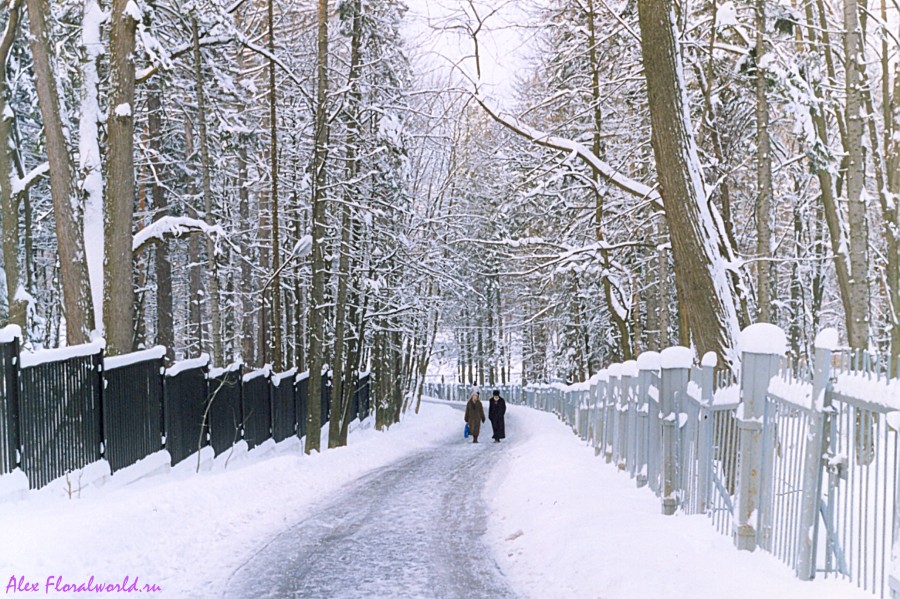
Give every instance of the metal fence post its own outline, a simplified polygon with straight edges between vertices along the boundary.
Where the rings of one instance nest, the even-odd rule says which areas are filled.
[[[636,463],[637,449],[636,445],[637,433],[637,386],[639,374],[639,369],[635,360],[630,360],[623,363],[623,372],[626,378],[626,397],[627,395],[626,427],[625,465],[630,477],[633,478],[636,476]]]
[[[652,351],[648,351],[639,355],[637,360],[638,372],[638,386],[636,402],[637,422],[636,447],[636,486],[642,487],[648,484],[648,463],[651,422],[649,416],[650,399],[649,394],[652,377],[659,367],[659,353]]]
[[[603,449],[605,421],[604,423],[605,411],[605,404],[607,397],[607,376],[606,371],[601,371],[598,375],[595,385],[594,398],[595,403],[594,428],[594,450],[595,456],[599,456]]]
[[[797,542],[798,552],[796,563],[796,575],[802,580],[811,580],[815,577],[816,563],[816,545],[818,525],[818,515],[823,473],[824,433],[824,421],[823,412],[830,378],[831,357],[838,340],[838,332],[830,327],[820,332],[815,339],[815,356],[810,410],[804,460],[803,483],[801,499],[800,522],[798,529],[799,538]]]
[[[662,421],[662,444],[663,462],[661,495],[662,499],[662,512],[665,516],[674,514],[678,507],[677,487],[678,473],[677,438],[680,417],[678,406],[680,395],[686,393],[692,361],[692,351],[685,347],[675,346],[664,349],[660,356],[661,365],[660,384],[660,413]]]
[[[606,429],[604,448],[603,447],[605,463],[612,463],[616,458],[615,451],[618,432],[618,404],[620,392],[620,367],[618,363],[608,366],[608,374],[605,429]]]
[[[619,427],[618,450],[619,454],[617,464],[619,470],[626,470],[633,461],[630,455],[629,448],[631,444],[631,435],[633,434],[631,422],[633,401],[633,383],[638,372],[636,362],[632,361],[622,363],[621,370],[619,404]]]
[[[739,428],[740,442],[738,473],[739,477],[735,509],[736,517],[734,540],[738,549],[752,551],[759,545],[768,546],[767,507],[771,506],[771,484],[762,477],[763,467],[770,464],[774,443],[765,443],[763,439],[763,421],[769,381],[777,373],[779,358],[784,354],[786,339],[783,331],[776,326],[766,323],[757,323],[746,328],[741,332],[740,345],[742,352],[741,365],[741,402],[735,417]]]
[[[700,414],[697,455],[698,469],[698,513],[705,513],[707,509],[711,490],[711,470],[713,466],[712,452],[713,440],[713,427],[714,423],[712,409],[713,400],[714,370],[717,363],[716,353],[709,352],[703,356],[701,363],[702,372],[701,377],[701,395]]]

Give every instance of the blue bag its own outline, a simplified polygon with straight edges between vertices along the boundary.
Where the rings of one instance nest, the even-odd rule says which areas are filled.
[[[469,425],[470,424],[466,423],[464,431],[464,438],[468,438],[470,433]]]

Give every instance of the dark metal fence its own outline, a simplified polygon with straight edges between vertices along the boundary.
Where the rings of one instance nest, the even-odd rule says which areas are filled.
[[[221,371],[209,379],[209,406],[207,419],[210,430],[210,443],[216,456],[230,448],[241,438],[242,430],[242,396],[241,371],[240,367]]]
[[[177,370],[171,369],[166,374],[164,395],[165,445],[171,456],[173,466],[210,443],[206,418],[206,407],[208,402],[207,369],[206,364],[197,367]]]
[[[302,437],[306,435],[308,426],[307,422],[308,414],[308,388],[309,378],[308,373],[303,373],[297,379],[294,386],[295,388],[299,435]]]
[[[206,359],[179,363],[166,371],[163,367],[163,347],[105,359],[100,343],[20,356],[17,341],[0,341],[0,475],[20,467],[28,477],[30,488],[39,488],[66,474],[105,457],[113,474],[164,448],[169,452],[173,466],[209,444],[217,456],[243,438],[250,449],[273,437],[276,442],[307,433],[308,400],[308,376],[288,372],[274,378],[268,370],[243,375],[240,367],[210,371]],[[352,395],[352,413],[363,420],[370,413],[369,376],[364,374]],[[323,426],[328,420],[331,380],[324,374],[321,398]]]
[[[162,375],[164,348],[156,348],[124,360],[117,358],[106,359],[104,366],[104,377],[105,381],[102,404],[105,456],[109,463],[111,471],[115,472],[131,465],[161,448],[163,430],[162,413],[164,384]]]
[[[297,420],[296,401],[294,387],[294,373],[290,372],[272,381],[272,436],[276,442],[280,442],[297,433]]]
[[[351,409],[353,414],[361,421],[368,417],[370,410],[370,374],[366,373],[360,377],[352,397],[353,405]]]
[[[270,382],[267,374],[257,373],[251,373],[243,377],[243,425],[244,439],[247,443],[249,448],[252,449],[271,437],[271,403]]]
[[[15,341],[0,344],[0,474],[10,473],[18,463],[16,452],[19,445],[18,424],[18,370],[17,366],[18,356],[18,345]]]
[[[100,397],[102,379],[100,375],[102,356],[101,352],[70,356],[60,350],[60,360],[31,364],[21,362],[19,373],[18,405],[19,409],[21,466],[28,477],[30,488],[39,488],[70,471],[80,469],[101,458],[102,422]]]

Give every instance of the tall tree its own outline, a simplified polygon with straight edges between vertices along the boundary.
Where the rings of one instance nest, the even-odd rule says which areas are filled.
[[[733,366],[736,362],[736,340],[738,324],[734,301],[727,279],[724,262],[719,251],[718,234],[706,201],[706,193],[689,114],[680,55],[676,43],[673,0],[639,0],[638,9],[641,32],[641,44],[651,120],[651,138],[672,246],[675,266],[675,277],[680,309],[686,316],[693,339],[700,354],[712,351]]]
[[[30,30],[29,42],[34,62],[35,82],[46,142],[53,210],[56,224],[56,238],[59,258],[63,300],[62,310],[66,320],[66,337],[69,344],[87,343],[95,326],[89,278],[84,257],[84,242],[80,227],[82,210],[75,184],[75,171],[68,139],[63,124],[63,107],[58,94],[59,89],[53,62],[54,41],[47,20],[51,14],[48,0],[26,0]],[[131,288],[129,263],[129,289]],[[131,323],[129,319],[128,326],[130,332]]]
[[[112,355],[131,352],[134,342],[134,294],[132,233],[135,197],[134,172],[134,113],[135,75],[134,57],[136,28],[143,15],[132,0],[113,0],[110,19],[110,113],[108,119],[108,139],[109,149],[105,195],[104,228],[104,325],[108,352]]]
[[[324,350],[325,318],[325,288],[327,273],[327,266],[325,258],[325,215],[329,124],[327,114],[328,72],[328,0],[318,0],[317,23],[316,94],[315,101],[315,133],[314,144],[311,223],[312,231],[312,277],[309,306],[309,341],[307,354],[309,366],[309,397],[314,399],[309,403],[305,452],[318,451],[320,446],[321,410],[318,400],[322,392],[322,373],[325,362]]]

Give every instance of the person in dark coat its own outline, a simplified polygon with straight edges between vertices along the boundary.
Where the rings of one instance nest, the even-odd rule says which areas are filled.
[[[501,439],[505,438],[505,419],[506,405],[505,401],[500,395],[499,390],[494,390],[489,405],[489,418],[492,424],[494,442],[499,443]]]
[[[473,438],[473,443],[478,443],[478,438],[480,431],[480,426],[485,420],[485,416],[482,404],[479,398],[479,393],[476,389],[472,394],[466,406],[465,419],[469,426],[470,433]]]

